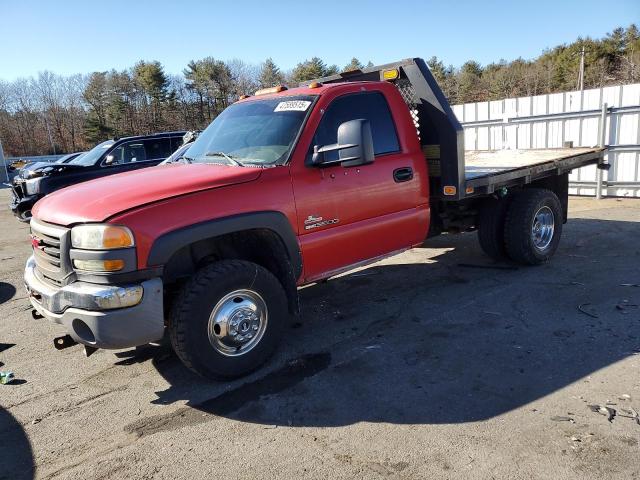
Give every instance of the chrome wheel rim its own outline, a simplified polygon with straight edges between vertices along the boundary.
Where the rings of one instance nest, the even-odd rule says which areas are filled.
[[[246,289],[240,289],[232,292],[224,296],[216,305],[209,316],[208,329],[209,342],[218,352],[226,356],[239,356],[245,354],[254,348],[261,340],[266,330],[268,319],[268,312],[266,304],[262,297],[257,292]]]
[[[555,221],[553,211],[547,206],[543,206],[538,210],[534,216],[531,229],[531,236],[533,244],[536,249],[541,251],[546,249],[551,243],[554,233],[554,225]]]

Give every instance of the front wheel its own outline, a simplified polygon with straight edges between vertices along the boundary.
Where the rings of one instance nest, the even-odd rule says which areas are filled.
[[[187,367],[199,374],[209,378],[224,377],[237,377],[248,373],[263,364],[274,351],[279,341],[288,315],[285,292],[277,278],[267,270],[254,263],[238,260],[224,260],[204,267],[185,285],[174,306],[169,325],[171,343],[178,356]]]
[[[508,210],[505,225],[505,245],[508,256],[514,261],[525,264],[536,265],[548,261],[556,251],[561,237],[563,217],[562,209],[559,199],[552,191],[544,189],[525,189],[515,196]]]
[[[31,210],[26,210],[26,211],[20,213],[18,216],[19,221],[23,222],[24,223],[29,223],[32,217]]]

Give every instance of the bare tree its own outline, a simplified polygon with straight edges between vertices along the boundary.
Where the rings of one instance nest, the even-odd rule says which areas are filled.
[[[245,94],[251,94],[259,88],[260,67],[256,65],[248,63],[236,58],[228,61],[226,63],[231,73],[233,83],[235,87],[231,100],[235,100],[239,96]]]

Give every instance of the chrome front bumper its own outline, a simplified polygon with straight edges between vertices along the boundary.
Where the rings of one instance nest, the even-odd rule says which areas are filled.
[[[96,347],[116,349],[137,346],[161,339],[164,333],[163,292],[162,280],[158,278],[147,280],[135,285],[120,286],[91,284],[84,282],[75,282],[63,287],[54,287],[44,282],[38,277],[34,258],[30,257],[26,264],[24,278],[30,301],[35,310],[50,321],[64,325],[72,337],[80,343]]]
[[[123,287],[107,285],[101,285],[82,282],[75,282],[61,288],[57,288],[41,281],[36,274],[36,264],[33,255],[27,262],[24,275],[26,288],[30,296],[38,300],[43,308],[54,313],[61,313],[69,307],[73,307],[96,311],[107,310],[134,306],[142,301],[144,290],[142,285],[132,285]]]

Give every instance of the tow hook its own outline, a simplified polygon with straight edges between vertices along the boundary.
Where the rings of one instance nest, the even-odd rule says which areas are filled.
[[[73,346],[79,343],[71,337],[68,333],[67,335],[59,337],[54,338],[54,347],[58,350],[62,350]],[[98,348],[93,346],[83,345],[84,349],[85,356],[88,357],[98,350]]]
[[[58,350],[60,350],[68,348],[77,344],[77,343],[71,336],[67,334],[67,335],[59,337],[54,338],[54,347]]]
[[[84,344],[84,348],[85,356],[87,357],[91,356],[94,352],[98,350],[98,348],[96,347],[85,345]]]
[[[33,318],[33,319],[38,320],[44,318],[36,309],[32,309],[31,313]]]

